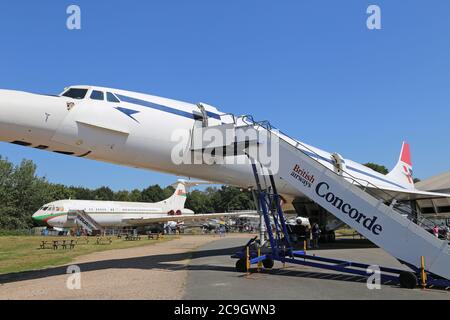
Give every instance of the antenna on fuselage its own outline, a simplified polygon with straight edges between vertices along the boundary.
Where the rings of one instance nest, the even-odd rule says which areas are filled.
[[[208,115],[204,105],[202,103],[198,103],[197,106],[201,112],[202,116],[202,119],[203,127],[208,127]]]

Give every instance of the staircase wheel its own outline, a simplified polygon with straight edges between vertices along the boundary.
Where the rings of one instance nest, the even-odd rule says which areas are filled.
[[[247,263],[245,258],[240,258],[242,259],[237,260],[235,267],[237,272],[246,273],[248,271],[247,268]]]
[[[417,287],[418,281],[417,277],[414,273],[405,271],[403,272],[401,272],[399,276],[399,281],[402,288],[413,289]]]
[[[272,269],[274,265],[274,260],[273,260],[269,258],[266,259],[262,261],[264,268],[268,269]]]

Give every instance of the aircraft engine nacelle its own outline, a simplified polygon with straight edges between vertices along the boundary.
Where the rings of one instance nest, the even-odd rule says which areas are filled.
[[[179,216],[183,215],[183,214],[182,210],[172,210],[168,212],[168,215],[171,216]]]
[[[296,221],[298,225],[306,226],[310,227],[310,222],[308,218],[300,217],[298,217],[297,216]]]

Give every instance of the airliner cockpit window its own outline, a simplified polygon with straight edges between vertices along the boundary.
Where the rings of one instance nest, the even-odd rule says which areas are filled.
[[[91,95],[90,98],[93,100],[98,100],[103,101],[104,99],[104,93],[100,91],[96,91],[94,90]]]
[[[62,96],[80,100],[84,99],[88,91],[88,89],[72,88],[71,88],[62,95]]]
[[[120,103],[120,100],[113,94],[109,92],[107,92],[107,101],[110,102]]]

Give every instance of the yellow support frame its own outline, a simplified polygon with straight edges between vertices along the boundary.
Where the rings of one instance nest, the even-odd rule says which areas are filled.
[[[250,259],[250,249],[248,245],[246,248],[246,265],[247,273],[250,273],[250,266],[251,268]]]
[[[260,272],[262,267],[263,266],[262,261],[258,261],[258,266],[257,271]],[[261,257],[261,249],[262,248],[258,247],[258,258]]]
[[[421,256],[421,284],[422,288],[425,288],[427,283],[427,275],[425,271],[425,260],[424,256]]]

